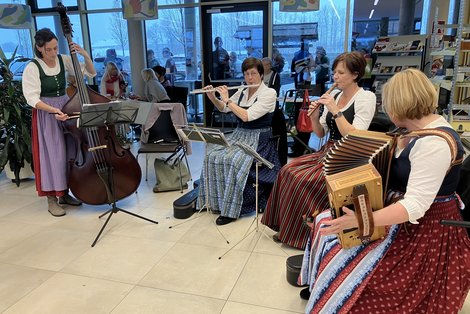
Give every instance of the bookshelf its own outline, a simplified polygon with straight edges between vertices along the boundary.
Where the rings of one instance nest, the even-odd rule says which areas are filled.
[[[409,68],[423,69],[426,52],[427,35],[405,35],[403,36],[396,36],[380,37],[376,42],[372,51],[372,56],[375,61],[373,65],[371,73],[374,77],[374,81],[372,87],[377,97],[377,104],[380,109],[381,101],[381,87],[388,79],[396,73]]]

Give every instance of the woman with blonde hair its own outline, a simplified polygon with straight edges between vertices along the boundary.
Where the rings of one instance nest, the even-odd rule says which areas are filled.
[[[373,212],[374,226],[387,226],[388,234],[384,239],[347,249],[342,249],[336,234],[345,229],[358,228],[358,221],[353,211],[343,206],[344,215],[332,220],[330,212],[326,211],[318,215],[312,228],[311,238],[305,251],[300,283],[310,285],[300,293],[302,298],[309,298],[306,313],[318,313],[330,308],[339,313],[458,313],[466,298],[470,285],[470,242],[466,231],[459,227],[441,225],[442,220],[462,220],[460,210],[460,200],[456,192],[464,150],[459,136],[443,117],[434,113],[437,107],[437,93],[432,83],[420,70],[408,69],[394,75],[382,88],[383,107],[394,124],[411,132],[416,131],[427,132],[418,136],[400,136],[392,161],[386,207]]]
[[[144,95],[147,101],[157,103],[161,102],[170,101],[170,100],[165,89],[156,76],[154,71],[150,68],[146,68],[141,71],[142,77],[145,83],[144,91]]]
[[[102,78],[100,86],[100,93],[113,99],[124,97],[126,90],[127,85],[121,72],[113,61],[108,61],[106,65],[105,71]]]

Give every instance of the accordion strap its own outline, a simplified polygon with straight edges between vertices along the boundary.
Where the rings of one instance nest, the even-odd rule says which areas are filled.
[[[358,221],[358,235],[362,242],[368,241],[372,235],[374,231],[374,222],[372,209],[369,198],[369,194],[367,188],[364,184],[360,184],[353,187],[353,198],[354,210],[356,217]]]
[[[446,141],[450,148],[451,154],[451,164],[449,170],[454,166],[463,163],[463,157],[457,159],[458,152],[458,148],[457,143],[455,139],[450,132],[440,129],[433,128],[435,129],[425,129],[413,131],[402,136],[416,138],[428,136],[438,136],[442,138]]]

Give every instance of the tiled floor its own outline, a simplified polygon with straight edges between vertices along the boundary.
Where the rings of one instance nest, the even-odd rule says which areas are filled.
[[[286,256],[303,252],[275,244],[270,237],[274,233],[260,224],[259,232],[254,232],[220,259],[222,255],[242,238],[255,217],[246,217],[218,229],[213,221],[218,216],[203,212],[200,218],[190,221],[173,219],[172,202],[182,195],[178,192],[152,193],[155,177],[152,165],[149,169],[149,182],[143,179],[137,193],[117,203],[121,208],[158,221],[156,225],[120,212],[113,216],[95,247],[90,246],[106,218],[97,219],[109,207],[84,205],[79,208],[68,208],[66,217],[56,218],[47,213],[46,199],[37,197],[33,180],[23,181],[18,188],[2,173],[0,177],[0,313],[207,313],[302,313],[306,304],[298,296],[300,288],[293,287],[286,280]],[[202,165],[203,146],[193,142],[193,154],[188,158],[194,178],[199,176]],[[139,156],[140,165],[145,165],[145,156]],[[184,221],[180,226],[168,227]]]
[[[261,314],[302,313],[306,303],[297,296],[301,288],[292,287],[286,280],[286,255],[295,255],[303,252],[275,244],[270,237],[274,233],[260,225],[258,232],[254,232],[226,254],[243,237],[255,217],[246,217],[218,229],[213,222],[217,215],[202,213],[200,218],[190,221],[173,219],[172,202],[181,195],[178,191],[156,194],[151,191],[156,178],[150,166],[148,183],[143,179],[137,193],[118,203],[121,208],[158,221],[156,225],[120,212],[114,214],[94,249],[90,246],[106,218],[98,219],[99,215],[106,211],[107,206],[83,206],[79,208],[68,208],[66,217],[56,218],[47,213],[46,200],[37,198],[33,181],[24,181],[18,188],[2,173],[0,177],[0,313],[16,314],[21,313],[179,313],[252,313]],[[195,143],[189,160],[194,178],[198,177],[202,166],[203,147]],[[461,313],[470,313],[470,298]],[[145,156],[140,156],[140,162],[143,166]]]

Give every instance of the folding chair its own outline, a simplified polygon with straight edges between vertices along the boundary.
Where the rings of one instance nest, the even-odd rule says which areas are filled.
[[[184,158],[189,172],[190,178],[192,178],[189,165],[186,154],[185,145],[179,138],[171,119],[170,110],[161,110],[160,116],[158,118],[149,130],[149,136],[146,144],[141,141],[137,156],[137,160],[140,154],[146,154],[145,174],[145,180],[148,181],[148,164],[149,154],[162,153],[171,153],[169,159],[174,157],[179,158]],[[181,191],[183,191],[183,184],[181,181]],[[180,169],[180,175],[181,173],[181,167]]]

